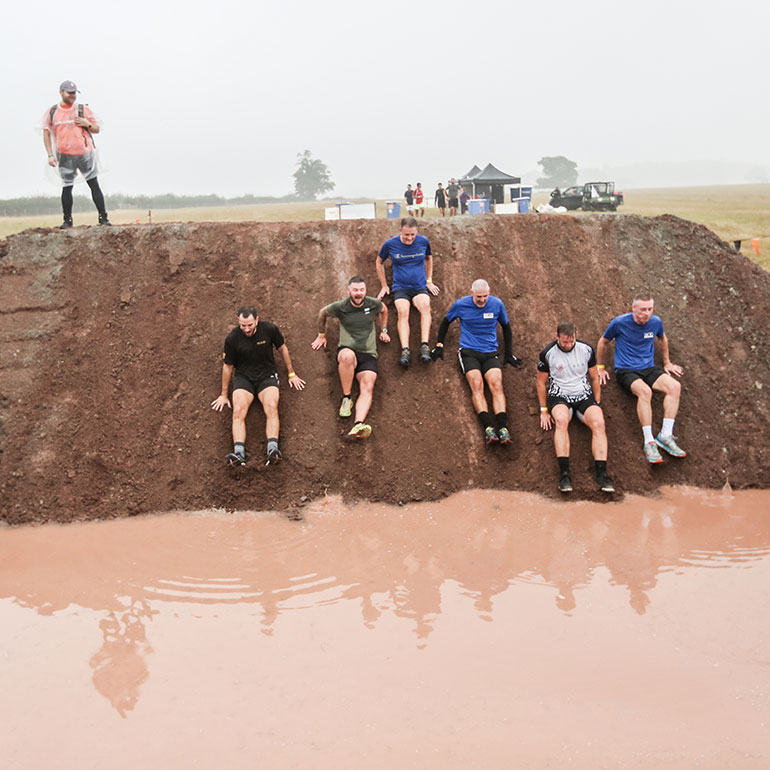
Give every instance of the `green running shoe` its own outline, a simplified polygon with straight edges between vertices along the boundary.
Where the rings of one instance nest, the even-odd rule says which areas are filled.
[[[364,439],[370,436],[372,432],[372,428],[368,424],[360,423],[356,423],[347,435],[350,437],[358,439]]]
[[[343,418],[351,417],[352,412],[353,400],[349,397],[343,397],[339,411],[339,416]]]
[[[498,434],[499,441],[501,445],[506,445],[511,443],[511,436],[507,428],[505,427],[499,429]]]

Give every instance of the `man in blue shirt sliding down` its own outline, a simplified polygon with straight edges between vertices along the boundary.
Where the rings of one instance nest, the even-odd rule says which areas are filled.
[[[663,463],[658,447],[675,457],[683,458],[687,453],[679,447],[673,429],[680,402],[681,384],[672,376],[681,377],[684,369],[670,361],[668,342],[661,319],[653,313],[654,301],[649,293],[641,293],[633,299],[631,312],[614,318],[598,342],[596,358],[601,385],[606,384],[610,378],[604,364],[606,351],[611,341],[615,340],[614,364],[617,381],[626,390],[637,397],[637,413],[643,431],[645,456],[649,463]],[[652,425],[652,390],[664,393],[663,408],[663,419],[661,431],[653,438]],[[655,339],[660,339],[663,369],[654,365]]]
[[[401,219],[399,235],[385,241],[376,260],[376,272],[382,286],[376,298],[380,300],[391,291],[386,278],[384,263],[390,257],[393,267],[392,293],[397,313],[397,329],[401,347],[400,365],[406,368],[411,364],[411,351],[409,345],[410,330],[409,319],[411,304],[417,309],[420,315],[421,342],[420,349],[420,360],[426,364],[431,362],[431,355],[428,343],[431,322],[430,295],[438,295],[440,289],[432,282],[433,259],[428,238],[417,233],[417,221],[413,216]]]
[[[504,344],[504,362],[518,369],[522,364],[522,360],[512,354],[512,333],[505,306],[499,298],[491,295],[489,285],[484,279],[476,279],[471,286],[471,295],[458,299],[452,306],[440,325],[436,345],[431,353],[433,360],[444,357],[444,339],[452,321],[459,318],[461,323],[460,345],[458,354],[461,369],[471,389],[472,402],[484,431],[484,438],[487,446],[497,443],[510,444],[511,438],[507,425],[506,399],[503,389],[502,368],[498,355],[497,323],[502,327]],[[485,381],[490,390],[495,418],[490,414],[484,390]]]

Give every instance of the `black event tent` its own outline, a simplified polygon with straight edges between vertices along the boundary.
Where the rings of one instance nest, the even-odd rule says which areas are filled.
[[[460,184],[469,184],[471,180],[481,173],[481,169],[475,164],[460,180]]]
[[[521,177],[515,177],[499,170],[490,162],[482,171],[476,165],[460,180],[460,184],[467,189],[470,188],[472,195],[490,198],[496,203],[504,203],[503,184],[521,184]]]

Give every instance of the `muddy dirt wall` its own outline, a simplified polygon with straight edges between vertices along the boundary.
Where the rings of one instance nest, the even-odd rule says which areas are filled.
[[[0,243],[0,516],[9,523],[131,515],[152,510],[206,508],[285,509],[328,492],[379,501],[400,502],[440,497],[458,489],[496,487],[556,493],[552,439],[540,430],[535,385],[535,361],[561,319],[575,320],[581,338],[595,344],[610,318],[628,310],[633,291],[649,286],[670,339],[672,360],[685,368],[682,405],[676,430],[689,458],[652,467],[643,460],[634,403],[613,381],[603,395],[610,445],[610,469],[619,491],[651,493],[663,484],[770,486],[769,332],[770,276],[704,228],[673,217],[524,215],[427,221],[420,230],[430,238],[435,258],[434,280],[443,291],[434,301],[433,334],[453,299],[468,293],[472,279],[485,277],[511,314],[516,351],[527,363],[520,371],[507,367],[504,376],[514,442],[509,448],[484,449],[466,385],[454,360],[459,330],[454,323],[447,340],[447,361],[403,371],[397,366],[398,344],[380,347],[380,374],[370,419],[375,433],[365,442],[346,443],[347,422],[336,417],[340,394],[333,353],[311,352],[319,307],[343,296],[347,276],[361,272],[377,292],[374,263],[381,241],[397,232],[390,221],[291,224],[215,223],[25,231]],[[229,418],[208,408],[220,387],[222,343],[240,303],[256,303],[262,318],[276,322],[284,333],[297,371],[309,384],[301,394],[282,386],[281,405],[283,463],[272,469],[263,467],[264,418],[257,408],[248,419],[250,465],[230,471],[222,460],[231,446]],[[576,496],[594,497],[588,430],[572,427],[572,462]]]

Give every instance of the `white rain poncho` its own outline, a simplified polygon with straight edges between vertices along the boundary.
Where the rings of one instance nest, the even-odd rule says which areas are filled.
[[[41,120],[41,131],[50,133],[53,153],[56,161],[56,167],[47,166],[49,178],[54,179],[62,186],[70,186],[79,181],[87,181],[97,176],[100,164],[93,137],[88,130],[75,124],[75,118],[79,116],[100,127],[102,123],[88,105],[75,103],[69,106],[59,103],[54,107],[47,108]]]

